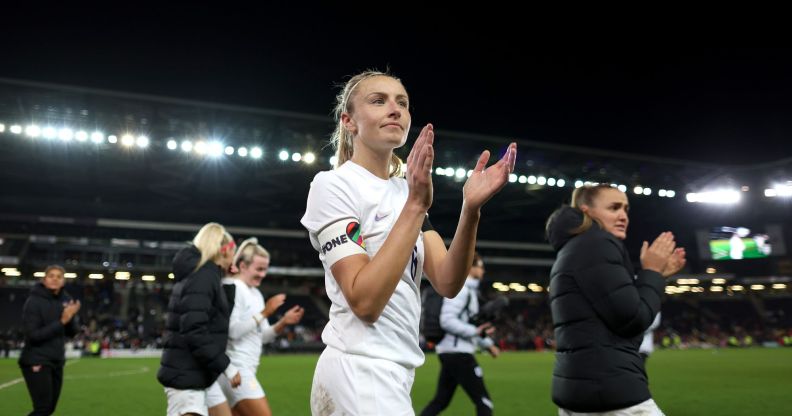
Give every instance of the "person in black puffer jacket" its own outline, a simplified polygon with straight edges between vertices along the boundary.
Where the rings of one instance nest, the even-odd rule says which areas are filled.
[[[78,323],[75,314],[80,310],[80,301],[75,301],[63,290],[65,270],[60,266],[55,265],[46,267],[44,279],[33,287],[23,307],[22,319],[24,331],[25,343],[18,363],[22,372],[35,409],[28,415],[49,415],[54,413],[61,392],[65,359],[65,350],[64,345],[67,337],[73,337],[78,331]]]
[[[167,416],[191,414],[208,415],[205,390],[211,386],[220,374],[225,373],[234,388],[239,385],[240,375],[225,353],[231,307],[221,284],[222,273],[232,264],[236,246],[233,239],[223,226],[215,223],[208,223],[200,230],[194,239],[192,245],[183,249],[176,254],[173,264],[174,277],[176,281],[169,302],[163,353],[157,379],[165,388],[168,404]]]
[[[552,399],[559,407],[559,416],[593,413],[627,415],[663,415],[649,393],[647,376],[638,350],[643,334],[658,313],[665,285],[665,278],[679,271],[685,264],[685,249],[675,247],[673,233],[664,232],[651,244],[643,243],[640,257],[643,268],[636,276],[623,242],[629,221],[627,195],[608,185],[578,187],[573,193],[571,206],[563,206],[551,215],[547,224],[547,236],[557,255],[551,274],[549,297],[557,349],[552,384]]]

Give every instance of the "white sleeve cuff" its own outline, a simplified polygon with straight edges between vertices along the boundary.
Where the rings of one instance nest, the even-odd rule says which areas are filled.
[[[224,371],[224,375],[230,380],[239,373],[238,369],[232,364],[230,363]]]

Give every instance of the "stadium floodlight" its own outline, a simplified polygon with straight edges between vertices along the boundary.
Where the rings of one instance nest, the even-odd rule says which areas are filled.
[[[338,161],[338,157],[334,155],[329,158],[329,162],[331,166],[335,166],[336,165]]]
[[[297,162],[298,162],[302,159],[302,155],[300,153],[296,152],[291,155],[291,157],[292,161]]]
[[[566,182],[564,179],[558,179],[557,183],[556,184],[557,186],[562,188],[563,187],[565,186]]]
[[[7,271],[3,274],[8,277],[17,277],[21,276],[21,272],[17,271]]]
[[[181,150],[186,153],[192,151],[193,147],[193,146],[192,142],[188,140],[184,140],[181,144]]]
[[[716,269],[712,267],[708,267],[707,269],[706,267],[706,273],[709,274],[713,274],[717,272],[717,270]]]
[[[529,175],[527,179],[528,184],[532,184],[532,185],[537,183],[537,179],[536,176],[532,175]]]
[[[102,274],[89,274],[89,279],[100,280],[104,278],[104,275]]]
[[[144,281],[155,281],[156,279],[154,275],[144,275],[140,278]]]
[[[466,174],[466,170],[463,168],[457,168],[455,171],[455,177],[459,179],[460,179],[464,178]]]
[[[643,187],[641,186],[635,186],[633,190],[634,193],[638,195],[644,194],[643,193]]]
[[[647,196],[651,195],[652,191],[652,189],[648,187],[647,187],[643,189],[643,195]]]
[[[579,188],[583,186],[584,184],[584,182],[580,180],[576,180],[574,184],[575,188]]]
[[[473,170],[468,170],[466,173],[466,175],[468,178],[472,176],[473,172]]]
[[[278,155],[280,161],[287,161],[289,158],[289,152],[286,150],[281,150]]]
[[[744,287],[741,285],[735,285],[728,287],[733,291],[740,291],[744,290]]]
[[[53,139],[57,137],[57,133],[56,129],[50,126],[47,126],[42,129],[42,136],[46,139]]]
[[[169,273],[168,276],[169,279],[175,279],[175,275],[173,273]]]
[[[444,172],[445,176],[452,177],[454,174],[454,168],[450,167],[446,167]]]
[[[445,168],[439,167],[438,166],[435,170],[435,174],[441,176],[443,176],[445,173]],[[331,164],[333,163],[332,159],[333,159],[331,156]]]
[[[174,150],[178,148],[178,145],[176,141],[172,139],[170,139],[169,141],[168,139],[167,145],[166,145],[169,150]]]
[[[61,140],[65,141],[69,141],[73,138],[74,132],[69,128],[62,128],[58,130],[58,138]]]
[[[675,191],[671,190],[667,190],[666,193],[666,197],[670,198],[674,198],[675,196]]]
[[[248,155],[248,149],[245,147],[239,147],[237,150],[237,154],[241,157],[247,157]]]
[[[787,285],[782,283],[775,283],[777,284],[773,284],[772,287],[774,289],[786,289],[787,287]]]
[[[150,141],[148,137],[143,135],[137,137],[136,142],[137,146],[141,148],[147,148],[149,145]]]
[[[658,192],[658,196],[661,197],[665,197],[666,195],[666,190],[664,189],[660,189]]]
[[[130,134],[126,134],[122,136],[121,140],[121,144],[126,147],[130,147],[134,145],[135,141],[134,137]]]
[[[512,183],[516,182],[518,178],[517,175],[512,173],[512,174],[509,175],[508,181],[511,183]]]
[[[716,278],[712,280],[713,285],[714,284],[724,284],[726,283],[726,279],[720,278]]]
[[[687,201],[693,203],[704,203],[711,204],[730,205],[739,203],[741,199],[741,192],[734,190],[723,189],[719,190],[694,193],[688,193],[686,196]]]
[[[750,286],[751,291],[752,290],[763,290],[765,289],[765,285],[759,284],[754,284]]]
[[[94,131],[91,135],[91,141],[96,144],[101,144],[104,140],[104,134],[98,131]]]
[[[259,147],[253,147],[250,152],[250,156],[255,159],[259,159],[261,158],[263,154],[263,150]]]
[[[207,146],[207,154],[211,157],[219,157],[223,155],[224,150],[224,146],[221,142],[217,141],[210,141]]]
[[[30,125],[25,128],[25,134],[30,137],[32,138],[36,138],[40,136],[41,132],[41,131],[40,127],[34,124]]]
[[[9,131],[14,134],[21,134],[23,130],[22,126],[20,125],[11,125]]]
[[[764,193],[766,197],[792,197],[792,184],[775,184],[771,189],[765,189]]]
[[[118,139],[116,135],[109,135],[108,138],[108,142],[112,144],[113,144],[117,143]]]
[[[555,186],[556,182],[556,179],[551,177],[547,179],[547,185],[553,187],[551,186]]]
[[[88,137],[88,133],[87,132],[83,130],[80,130],[75,133],[75,139],[79,142],[83,142],[87,141]]]
[[[229,156],[232,156],[235,152],[235,150],[233,146],[226,146],[224,150],[225,154]]]
[[[201,141],[196,142],[194,146],[194,150],[197,154],[201,155],[205,155],[208,149],[207,150],[207,145],[205,141],[199,140]]]
[[[527,183],[527,177],[524,175],[520,175],[518,178],[518,182],[522,184]]]
[[[537,179],[537,184],[542,186],[546,184],[547,183],[547,179],[545,177],[541,176],[540,175]]]
[[[76,273],[72,273],[66,272],[68,273],[64,273],[64,277],[72,279],[77,277],[77,275]]]
[[[3,133],[5,130],[6,129],[5,124],[1,123],[0,124],[0,133]]]
[[[306,152],[303,156],[303,161],[307,164],[312,164],[315,162],[316,158],[315,154],[311,152]]]
[[[115,279],[118,280],[129,280],[131,276],[132,275],[128,272],[116,272],[115,275]]]

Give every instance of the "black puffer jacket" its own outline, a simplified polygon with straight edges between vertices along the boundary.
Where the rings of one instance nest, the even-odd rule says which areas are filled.
[[[163,386],[179,389],[204,389],[210,386],[228,366],[230,362],[225,352],[227,342],[230,310],[225,293],[221,287],[221,269],[214,263],[210,261],[195,270],[201,256],[200,252],[191,245],[176,254],[173,264],[174,277],[176,281],[169,301],[163,354],[157,377]]]
[[[19,366],[47,365],[52,366],[63,366],[65,361],[65,351],[64,346],[66,339],[74,336],[78,331],[78,324],[76,316],[64,326],[60,321],[63,310],[63,304],[72,299],[63,289],[57,296],[41,283],[37,283],[31,290],[30,294],[23,307],[22,317],[25,340],[25,344],[19,360]]]
[[[613,235],[601,229],[595,222],[591,229],[579,235],[573,235],[569,232],[582,223],[582,212],[565,205],[552,215],[548,224],[548,237],[558,255],[551,271],[550,303],[557,347],[556,358],[552,384],[552,399],[559,407],[576,412],[604,412],[633,406],[651,398],[643,362],[638,352],[643,333],[651,324],[660,307],[666,281],[659,273],[642,269],[634,279],[634,271],[623,243]]]

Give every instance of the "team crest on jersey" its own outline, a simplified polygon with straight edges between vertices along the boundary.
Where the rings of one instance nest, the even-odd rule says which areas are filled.
[[[349,222],[346,227],[346,233],[349,239],[361,247],[365,249],[365,244],[361,235],[360,224],[357,222]]]

